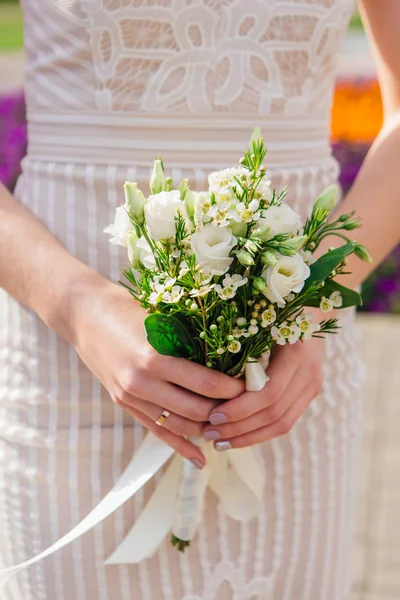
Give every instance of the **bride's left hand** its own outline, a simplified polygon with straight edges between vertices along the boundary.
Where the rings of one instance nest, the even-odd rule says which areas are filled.
[[[232,448],[240,448],[254,445],[288,433],[315,397],[322,391],[322,361],[324,340],[314,338],[303,343],[299,342],[292,345],[278,346],[268,369],[269,380],[261,392],[246,392],[239,396],[221,404],[210,413],[209,422],[203,429],[205,439],[216,440],[216,448],[220,450]]]

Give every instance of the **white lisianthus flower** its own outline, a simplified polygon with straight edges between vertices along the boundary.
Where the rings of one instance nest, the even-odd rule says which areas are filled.
[[[197,261],[201,266],[204,272],[210,274],[222,275],[227,271],[233,260],[230,256],[230,253],[236,244],[237,240],[228,227],[214,227],[208,224],[200,231],[193,234],[191,238],[191,247],[196,257]]]
[[[319,331],[320,327],[319,323],[313,322],[311,313],[306,315],[302,314],[296,318],[296,322],[299,327],[301,333],[302,339],[307,340],[311,339],[314,333]]]
[[[280,205],[272,206],[263,211],[263,217],[258,222],[258,228],[267,225],[270,227],[269,240],[278,234],[284,234],[297,233],[301,228],[301,217],[286,204],[282,204]]]
[[[230,299],[234,297],[238,288],[247,283],[249,279],[243,278],[240,274],[235,274],[231,276],[225,276],[222,282],[222,286],[218,284],[214,286],[217,293],[222,299]]]
[[[343,303],[343,299],[339,291],[333,291],[329,297],[330,300],[332,301],[334,308],[338,308],[342,307]]]
[[[133,226],[128,213],[128,205],[124,204],[116,208],[114,220],[114,223],[106,227],[103,232],[112,236],[110,240],[109,240],[111,244],[121,246],[127,248],[128,246],[128,234],[134,230]]]
[[[272,302],[285,306],[285,298],[292,292],[297,293],[301,291],[304,285],[305,280],[310,276],[310,269],[305,263],[299,253],[293,256],[287,257],[280,257],[275,265],[267,268],[263,271],[262,276],[267,284],[267,290],[263,294]]]
[[[151,237],[157,241],[169,239],[175,236],[176,231],[175,218],[179,213],[184,214],[184,205],[180,197],[180,192],[177,190],[168,191],[164,191],[154,195],[149,196],[144,208],[145,214],[145,221]]]
[[[136,242],[136,248],[137,256],[139,260],[143,265],[145,267],[152,270],[156,269],[156,262],[154,256],[150,247],[147,241],[143,236]]]
[[[301,333],[300,329],[296,323],[284,321],[279,327],[275,326],[271,328],[271,333],[272,337],[278,345],[285,345],[286,343],[293,344],[299,340]]]

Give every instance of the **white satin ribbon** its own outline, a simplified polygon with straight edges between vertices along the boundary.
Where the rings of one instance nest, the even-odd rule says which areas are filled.
[[[205,493],[207,486],[218,496],[228,515],[237,520],[246,520],[255,516],[259,510],[265,482],[265,474],[261,469],[252,450],[248,448],[218,453],[209,442],[204,449],[208,465],[200,472],[191,463],[178,455],[174,457],[142,513],[123,541],[107,560],[105,564],[136,564],[153,555],[165,537],[180,518],[180,514],[176,514],[179,500],[185,502],[185,498],[180,497],[183,474],[193,479],[194,488],[190,488],[192,495],[191,499],[190,516],[193,523],[193,531],[189,532],[191,538],[200,522]],[[174,454],[174,450],[149,432],[124,472],[111,490],[103,499],[77,526],[47,549],[31,559],[0,572],[0,593],[10,578],[19,571],[34,564],[61,549],[93,528],[128,500],[156,474]],[[248,391],[260,391],[268,380],[262,365],[253,359],[249,359],[245,369],[246,379],[246,387]]]

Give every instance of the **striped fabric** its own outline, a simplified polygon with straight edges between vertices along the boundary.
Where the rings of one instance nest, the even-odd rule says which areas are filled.
[[[122,185],[127,178],[144,186],[148,176],[148,157],[158,154],[163,143],[165,162],[175,181],[189,176],[197,188],[205,186],[208,167],[221,168],[247,143],[253,124],[261,124],[269,147],[270,176],[275,186],[290,185],[292,206],[306,215],[314,196],[337,178],[337,167],[330,155],[328,140],[330,98],[334,79],[334,57],[353,6],[350,0],[266,0],[252,3],[242,0],[179,1],[175,0],[25,0],[24,4],[27,59],[27,92],[30,141],[16,195],[72,253],[110,279],[116,280],[124,261],[101,231],[112,219],[116,205],[122,202]],[[103,562],[128,531],[153,490],[157,479],[105,522],[66,549],[12,579],[3,600],[344,600],[349,588],[355,481],[358,468],[362,407],[360,391],[364,371],[358,356],[358,334],[348,310],[340,334],[327,339],[324,390],[289,434],[257,448],[268,478],[263,511],[247,525],[229,520],[211,494],[207,499],[204,522],[189,552],[179,555],[166,541],[154,557],[137,566],[104,566]],[[23,561],[51,544],[86,515],[114,483],[146,433],[115,405],[70,347],[32,313],[0,291],[0,377],[0,567]],[[200,53],[208,17],[221,34],[207,43],[212,55],[190,53],[194,74],[206,60],[218,63],[214,73],[204,73],[202,109],[196,110],[196,97],[172,96],[171,72],[165,74],[169,96],[160,96],[147,111],[142,101],[165,66],[159,58],[184,55],[184,44],[174,46],[185,31]],[[227,24],[239,19],[235,33],[246,36],[256,15],[266,30],[257,29],[258,50],[275,56],[262,92],[259,79],[244,70],[258,64],[243,43],[241,51],[231,48]],[[237,72],[239,91],[228,107],[213,88],[228,76],[226,62],[239,55],[242,67]],[[198,26],[180,21],[186,9],[194,12]],[[177,134],[170,133],[172,113]],[[139,33],[132,43],[130,31]]]

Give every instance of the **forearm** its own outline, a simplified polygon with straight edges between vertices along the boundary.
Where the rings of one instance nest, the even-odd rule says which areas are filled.
[[[347,232],[350,239],[355,239],[367,248],[373,259],[373,264],[362,261],[353,255],[349,258],[348,269],[352,273],[343,277],[343,281],[346,286],[354,288],[361,284],[371,271],[375,269],[379,264],[399,242],[400,222],[400,115],[397,119],[393,118],[382,130],[369,152],[357,178],[353,186],[341,204],[335,212],[333,218],[337,218],[341,214],[355,211],[355,216],[360,218],[362,227],[354,231]],[[325,252],[329,246],[336,246],[342,241],[338,238],[330,237],[325,240],[320,249],[321,253]]]
[[[4,187],[0,185],[0,286],[22,303],[35,311],[44,322],[70,341],[73,336],[73,321],[78,297],[88,286],[101,286],[104,281],[97,273],[71,255],[67,251],[34,215],[20,204]]]

